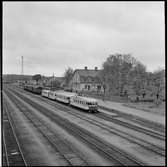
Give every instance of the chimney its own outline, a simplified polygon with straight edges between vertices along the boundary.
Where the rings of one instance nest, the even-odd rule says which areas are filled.
[[[96,72],[98,69],[98,67],[95,67]]]
[[[85,66],[85,70],[87,70],[87,66]]]

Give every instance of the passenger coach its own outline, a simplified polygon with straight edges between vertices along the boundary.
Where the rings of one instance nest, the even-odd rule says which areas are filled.
[[[48,98],[54,100],[56,99],[56,91],[54,91],[50,90],[48,94]]]
[[[50,90],[47,90],[43,89],[41,94],[43,97],[47,97],[48,99],[49,95]]]
[[[71,98],[77,96],[77,94],[76,93],[61,91],[57,92],[56,93],[56,100],[64,103],[69,104],[71,103]]]

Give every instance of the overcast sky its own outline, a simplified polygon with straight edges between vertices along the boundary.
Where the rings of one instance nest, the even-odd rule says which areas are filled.
[[[21,74],[21,56],[24,56],[24,74],[35,74],[39,73],[43,75],[53,75],[53,71],[56,76],[63,76],[64,71],[69,67],[75,68],[84,68],[84,66],[91,68],[97,67],[101,68],[103,63],[110,54],[121,53],[129,53],[140,61],[146,66],[148,71],[153,71],[160,67],[165,67],[165,40],[164,7],[164,2],[143,2],[145,1],[137,2],[109,2],[104,2],[3,2],[3,73]]]

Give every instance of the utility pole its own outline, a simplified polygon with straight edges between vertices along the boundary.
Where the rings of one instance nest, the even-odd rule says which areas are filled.
[[[23,70],[23,56],[21,56],[22,63],[21,66],[21,75],[24,75]]]
[[[53,72],[52,83],[52,90],[53,88],[54,78],[54,74]]]

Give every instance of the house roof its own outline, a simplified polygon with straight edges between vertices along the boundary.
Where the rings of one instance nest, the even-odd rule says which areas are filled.
[[[80,77],[80,82],[93,83],[91,82],[98,83],[100,82],[99,73],[101,70],[87,69],[76,69],[74,73],[77,72],[78,72],[78,73]]]

